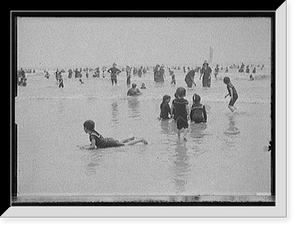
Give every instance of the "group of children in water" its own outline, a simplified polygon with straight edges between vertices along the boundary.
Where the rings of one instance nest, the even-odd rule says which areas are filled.
[[[178,87],[174,95],[175,99],[172,101],[171,108],[169,104],[171,100],[171,96],[164,94],[162,102],[160,105],[160,114],[159,119],[166,120],[173,119],[176,124],[178,131],[178,138],[180,139],[181,132],[183,131],[183,140],[186,141],[186,137],[188,130],[189,125],[188,121],[196,123],[207,123],[207,114],[206,110],[205,105],[201,104],[201,98],[196,92],[193,96],[193,103],[190,110],[188,106],[189,102],[184,98],[186,95],[186,89],[182,87]],[[93,120],[88,120],[83,123],[85,133],[89,134],[90,143],[91,144],[80,148],[88,149],[101,148],[115,147],[129,145],[133,145],[139,143],[149,144],[145,139],[133,137],[129,138],[119,141],[112,138],[105,138],[101,135],[95,130],[95,124]],[[238,98],[238,94],[235,88],[231,82],[229,77],[224,77],[223,81],[227,86],[228,93],[225,97],[231,96],[228,107],[232,113],[237,109],[234,105]],[[134,91],[135,85],[132,91]]]

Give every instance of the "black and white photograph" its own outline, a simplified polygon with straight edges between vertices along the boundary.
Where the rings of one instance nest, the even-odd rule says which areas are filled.
[[[182,14],[162,16],[145,14],[130,17],[97,13],[80,15],[76,12],[61,16],[39,13],[38,15],[19,14],[14,18],[15,76],[14,119],[16,137],[13,178],[13,204],[59,205],[80,203],[84,205],[152,205],[177,206],[184,205],[197,206],[234,205],[276,206],[275,181],[275,108],[274,104],[275,96],[275,16],[269,13],[232,14],[199,12],[192,17]]]

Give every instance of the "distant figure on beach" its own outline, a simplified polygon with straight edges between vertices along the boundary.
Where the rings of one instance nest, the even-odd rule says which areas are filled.
[[[130,68],[127,64],[126,69],[126,84],[129,85],[131,84],[131,66]]]
[[[172,84],[176,85],[176,81],[174,71],[171,70],[170,74],[172,79],[171,81],[171,85]]]
[[[145,83],[142,83],[141,85],[141,89],[146,89]]]
[[[233,112],[236,110],[236,106],[235,108],[234,105],[237,99],[238,99],[238,95],[236,90],[234,86],[232,84],[229,77],[224,77],[223,81],[227,86],[228,94],[224,97],[230,96],[231,98],[229,102],[228,108]]]
[[[106,68],[104,65],[102,68],[102,77],[105,78],[105,74]]]
[[[154,70],[154,81],[157,82],[164,82],[164,75],[165,71],[163,65],[159,66],[161,65],[157,64],[154,69],[153,72]]]
[[[159,118],[162,120],[167,120],[171,118],[171,109],[169,105],[171,98],[172,97],[168,95],[164,95],[163,98],[162,103],[160,105],[160,114]]]
[[[55,73],[55,77],[58,85],[59,82],[59,79],[60,73],[58,69],[57,69]]]
[[[94,121],[90,120],[86,120],[83,125],[84,127],[84,131],[89,134],[89,138],[91,143],[92,144],[81,147],[83,149],[88,149],[103,148],[116,147],[128,145],[133,145],[139,143],[141,143],[148,144],[148,143],[145,139],[141,138],[137,138],[133,137],[119,141],[115,139],[111,138],[105,138],[101,135],[95,130],[95,125]]]
[[[207,121],[207,115],[205,107],[205,105],[201,104],[201,98],[198,94],[194,94],[193,97],[193,104],[191,108],[190,117],[191,121],[197,123],[206,123]]]
[[[64,88],[64,85],[62,76],[60,75],[58,78],[58,87],[60,88]]]
[[[132,83],[132,87],[127,91],[127,96],[136,96],[141,94],[141,93],[137,87],[138,86],[134,83]]]
[[[120,71],[122,70],[120,70],[117,68],[115,67],[117,66],[116,63],[113,63],[113,67],[108,70],[107,73],[108,71],[111,75],[111,79],[112,85],[117,84],[117,75],[122,72]]]
[[[142,76],[142,66],[138,69],[137,73],[139,78],[143,77]]]
[[[190,70],[185,77],[185,81],[187,85],[188,88],[191,88],[194,84],[196,87],[196,83],[194,81],[195,72],[194,70]]]
[[[178,131],[178,137],[180,140],[180,134],[183,128],[183,140],[185,141],[187,140],[186,137],[188,130],[188,118],[189,112],[188,101],[185,99],[184,98],[186,95],[186,89],[182,87],[177,88],[175,95],[177,97],[172,101],[172,105],[171,110],[173,114],[173,118],[176,122],[177,127]]]
[[[45,71],[45,78],[49,79],[50,75],[48,71]]]
[[[201,75],[200,73],[200,81],[202,76],[202,83],[203,87],[205,87],[206,88],[211,86],[211,73],[212,71],[210,67],[209,66],[208,62],[205,60],[203,64],[202,69],[200,71]]]
[[[80,77],[79,81],[81,84],[85,84],[84,83]]]
[[[250,73],[250,69],[248,64],[246,67],[246,71],[244,72],[249,73]]]
[[[86,71],[86,78],[90,77],[89,76],[89,69],[87,67],[85,73]]]
[[[72,74],[73,72],[70,68],[68,71],[68,78],[72,78]]]
[[[214,70],[215,79],[217,79],[217,77],[219,73],[219,65],[217,64]]]
[[[253,81],[254,79],[255,78],[251,75],[253,74],[250,74],[250,81]]]

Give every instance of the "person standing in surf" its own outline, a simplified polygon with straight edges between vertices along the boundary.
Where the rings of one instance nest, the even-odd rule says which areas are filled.
[[[141,94],[142,94],[137,87],[137,84],[133,83],[132,84],[132,88],[130,88],[127,92],[127,96],[137,96]]]
[[[172,115],[171,114],[171,109],[169,105],[170,99],[171,101],[171,96],[167,95],[164,95],[163,98],[162,103],[160,105],[160,114],[159,119],[164,120],[168,120],[170,119]]]
[[[192,70],[190,70],[187,74],[185,78],[185,82],[186,82],[188,88],[191,88],[194,84],[196,87],[196,83],[194,81],[195,72],[192,68]]]
[[[238,95],[236,90],[234,86],[232,84],[229,77],[224,77],[223,81],[227,86],[228,94],[224,97],[230,96],[231,98],[229,102],[228,108],[233,112],[236,110],[236,106],[235,108],[234,105],[237,99],[238,99]]]
[[[180,134],[183,128],[183,140],[186,141],[187,141],[186,137],[188,130],[189,125],[188,124],[189,109],[188,105],[188,101],[184,98],[186,95],[186,89],[182,87],[178,87],[180,88],[177,88],[175,95],[176,98],[172,101],[172,106],[171,111],[173,114],[173,118],[176,122],[177,127],[178,131],[178,137],[180,140]]]
[[[207,89],[207,87],[210,87],[211,85],[211,76],[212,70],[209,66],[208,62],[205,60],[203,64],[202,69],[200,71],[200,81],[202,76],[202,83],[203,87]]]
[[[111,79],[112,85],[117,84],[117,75],[122,72],[120,71],[122,70],[120,70],[117,68],[115,67],[117,66],[116,63],[113,63],[113,67],[106,71],[109,72],[111,75]]]

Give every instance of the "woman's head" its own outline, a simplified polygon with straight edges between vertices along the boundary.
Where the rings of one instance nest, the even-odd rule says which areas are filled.
[[[201,99],[201,98],[198,94],[194,94],[193,97],[193,102],[196,103],[200,103]]]
[[[95,130],[95,125],[94,121],[90,120],[86,120],[83,125],[84,127],[85,132],[90,131],[91,131],[91,132]]]
[[[177,95],[177,97],[181,98],[186,96],[186,89],[182,87],[178,87],[175,94]]]
[[[224,77],[223,80],[224,83],[226,84],[230,83],[230,78],[228,77]]]

